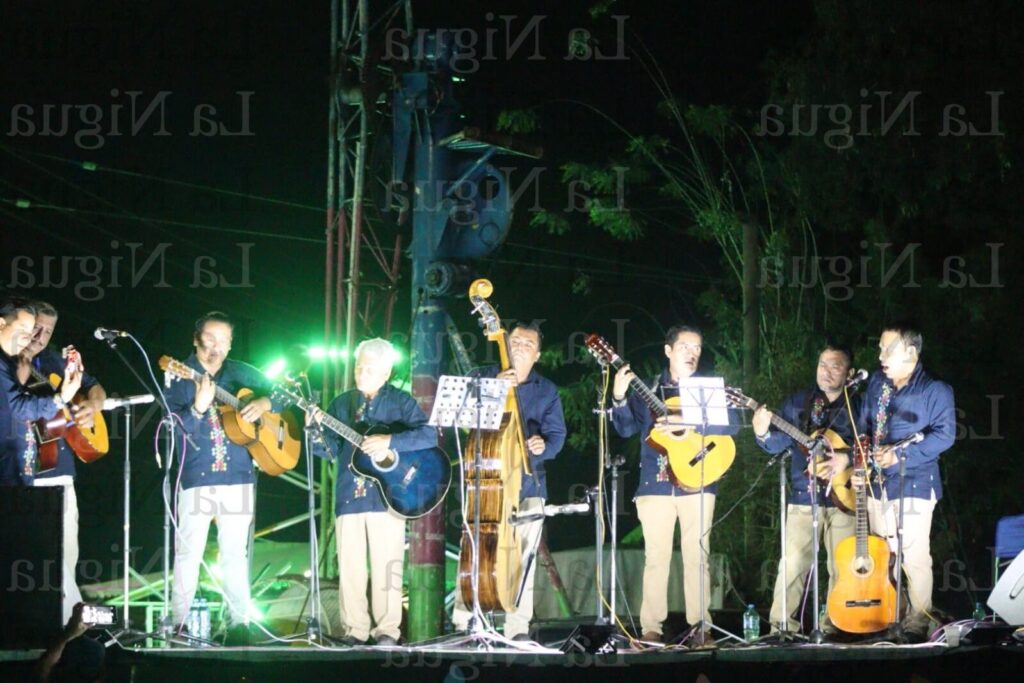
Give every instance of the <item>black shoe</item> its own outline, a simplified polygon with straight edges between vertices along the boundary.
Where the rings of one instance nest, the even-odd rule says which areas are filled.
[[[399,646],[399,640],[393,637],[386,635],[381,635],[375,638],[375,643],[377,646],[390,647]]]
[[[366,640],[361,640],[349,635],[336,640],[338,644],[345,647],[351,647],[364,646],[368,643]]]

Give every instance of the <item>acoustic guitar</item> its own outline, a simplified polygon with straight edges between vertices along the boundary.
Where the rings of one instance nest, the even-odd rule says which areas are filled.
[[[730,436],[716,435],[703,436],[695,430],[681,429],[671,435],[653,429],[646,438],[646,444],[668,459],[670,478],[675,485],[686,492],[697,492],[722,478],[734,462],[736,450],[734,441]],[[645,403],[656,420],[681,414],[681,402],[679,397],[670,397],[663,401],[645,384],[635,376],[630,382],[630,386]],[[601,365],[608,365],[617,370],[627,363],[614,350],[609,343],[597,334],[589,334],[585,340],[586,347]]]
[[[217,385],[215,392],[224,432],[233,443],[245,447],[262,472],[274,477],[295,467],[300,455],[303,432],[303,425],[292,414],[264,412],[256,422],[248,422],[240,417],[240,410],[255,397],[255,392],[247,388],[241,389],[234,395]],[[197,381],[202,377],[200,373],[182,362],[165,355],[159,359],[159,367],[172,379]]]
[[[451,480],[451,465],[445,452],[437,447],[410,451],[391,451],[389,457],[380,464],[359,448],[364,438],[374,434],[392,434],[408,430],[403,426],[358,423],[351,426],[324,412],[320,423],[353,445],[352,457],[348,465],[353,474],[375,481],[388,507],[398,515],[412,519],[428,514],[442,502],[449,488]],[[298,393],[279,384],[274,391],[306,412],[313,410],[316,406]]]
[[[101,412],[93,412],[93,427],[89,428],[77,423],[71,410],[66,406],[55,412],[54,416],[35,421],[32,426],[38,449],[38,473],[43,473],[56,468],[59,452],[59,443],[62,438],[73,451],[78,459],[84,463],[91,463],[99,459],[109,451],[109,441],[107,427]],[[54,394],[58,392],[63,379],[60,375],[53,373],[46,378],[32,365],[29,370],[37,385],[41,385]],[[80,354],[74,346],[67,346],[62,351],[62,355],[66,362],[66,367],[76,368],[78,372],[84,373],[84,366]],[[83,392],[79,392],[72,400],[72,405],[79,405],[88,400]]]
[[[856,519],[855,534],[839,542],[834,552],[834,559],[838,575],[827,602],[828,613],[832,622],[838,629],[850,633],[863,634],[881,631],[896,620],[896,591],[893,579],[894,558],[885,539],[870,534],[867,506],[868,454],[867,436],[863,436],[855,448],[854,467],[859,470],[865,483],[854,487],[856,498],[855,513]]]
[[[808,474],[811,475],[811,463],[813,463],[815,474],[818,480],[825,484],[829,483],[830,468],[828,464],[830,451],[848,453],[850,448],[839,434],[830,429],[819,429],[808,435],[773,412],[770,423],[791,438],[808,459]],[[853,468],[849,468],[831,477],[830,498],[837,508],[848,514],[854,514],[856,498],[851,482]],[[727,399],[731,405],[755,411],[763,405],[734,388],[726,388]]]

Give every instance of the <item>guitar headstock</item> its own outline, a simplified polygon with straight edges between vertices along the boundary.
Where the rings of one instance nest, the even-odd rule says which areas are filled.
[[[487,299],[493,291],[493,285],[487,279],[478,279],[472,283],[469,289],[469,298],[473,305],[473,313],[479,316],[479,323],[490,341],[500,340],[504,333],[499,316]]]
[[[165,374],[168,379],[168,385],[170,379],[182,379],[195,380],[197,374],[195,370],[182,362],[175,359],[169,356],[165,355],[160,357],[158,364],[160,368]]]
[[[587,349],[602,366],[610,365],[617,368],[624,364],[623,360],[606,340],[598,334],[592,333],[587,336],[584,342]]]
[[[291,382],[287,381],[273,385],[271,396],[273,400],[296,405],[303,409],[309,407],[309,402],[303,397],[298,389],[298,383]]]
[[[730,407],[744,409],[755,410],[762,406],[758,402],[744,394],[740,388],[734,387],[725,387],[726,400]]]

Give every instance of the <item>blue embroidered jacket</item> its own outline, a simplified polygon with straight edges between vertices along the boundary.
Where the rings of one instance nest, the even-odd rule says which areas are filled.
[[[956,419],[953,389],[947,384],[934,378],[919,363],[907,385],[898,391],[880,369],[872,373],[862,403],[858,424],[859,431],[873,439],[878,415],[879,399],[885,387],[893,392],[883,436],[877,445],[893,444],[920,431],[925,435],[923,441],[906,448],[905,497],[929,499],[934,491],[936,500],[941,499],[943,491],[938,463],[939,456],[953,445],[956,433]],[[885,481],[884,486],[889,500],[897,499],[900,491],[899,463],[882,471]],[[873,485],[874,495],[880,496],[881,487],[876,481]]]
[[[529,454],[529,462],[534,475],[523,474],[520,493],[520,501],[533,496],[547,499],[546,475],[544,462],[555,458],[564,446],[567,433],[562,406],[556,385],[532,369],[524,382],[519,384],[516,391],[524,424],[525,439],[539,434],[545,441],[545,450],[537,455]],[[489,366],[481,370],[481,377],[495,377],[500,371],[499,366]]]
[[[58,408],[51,397],[42,397],[31,394],[26,387],[18,382],[17,373],[18,359],[0,350],[0,485],[32,485],[37,465],[37,453],[35,441],[30,432],[29,422],[53,416]]]
[[[411,451],[434,447],[437,443],[437,430],[428,424],[428,419],[414,398],[408,393],[389,384],[384,384],[372,401],[367,401],[364,395],[355,388],[336,397],[327,408],[327,413],[349,426],[359,423],[388,425],[392,427],[404,427],[405,431],[391,435],[391,448],[397,451]],[[386,511],[388,508],[376,483],[369,479],[355,475],[349,468],[353,446],[325,427],[323,431],[330,454],[337,458],[335,515]],[[314,456],[327,457],[323,444],[314,446]]]
[[[640,432],[641,438],[640,480],[635,497],[650,495],[690,495],[697,492],[687,492],[674,485],[669,477],[667,457],[661,455],[646,442],[646,438],[653,427],[655,419],[651,411],[638,394],[631,392],[623,402],[613,405],[612,414],[612,426],[621,437],[629,437]],[[678,389],[666,368],[660,376],[654,391],[664,400],[678,395]],[[707,435],[735,435],[739,430],[739,425],[735,410],[730,409],[728,413],[729,417],[729,427],[708,427]],[[713,484],[705,488],[705,493],[717,493],[717,484]]]
[[[183,429],[195,443],[195,447],[186,441],[186,451],[182,461],[181,484],[183,489],[216,485],[249,484],[255,482],[255,471],[252,459],[245,448],[230,441],[224,432],[216,400],[201,418],[196,416],[192,410],[196,390],[195,383],[189,380],[176,380],[165,394],[170,410],[182,420],[175,426]],[[270,395],[272,384],[256,367],[227,358],[213,379],[218,386],[233,394],[244,388],[251,389],[259,397]],[[206,372],[193,353],[183,362],[201,374]],[[273,400],[272,411],[279,412],[282,407],[281,401]]]
[[[828,428],[836,432],[849,446],[853,441],[853,431],[845,400],[842,395],[830,404],[825,394],[815,387],[796,392],[785,400],[778,414],[783,419],[807,434],[821,428]],[[806,474],[808,459],[793,439],[773,426],[764,440],[754,439],[758,446],[768,454],[777,454],[792,446],[790,462],[790,503],[798,505],[811,505],[811,497],[808,478]],[[820,423],[811,425],[811,418],[813,402],[818,396],[825,403]],[[835,507],[830,498],[825,496],[826,486],[822,485],[818,489],[819,503],[829,507]],[[861,397],[851,396],[851,408],[855,417],[859,413]]]

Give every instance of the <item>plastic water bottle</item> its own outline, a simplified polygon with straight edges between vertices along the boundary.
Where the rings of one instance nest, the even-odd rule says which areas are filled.
[[[199,598],[199,611],[198,637],[208,641],[211,636],[211,629],[210,612],[207,599],[204,597]]]
[[[743,634],[744,640],[751,641],[757,639],[760,635],[760,618],[753,604],[748,604],[746,610],[743,614]]]
[[[982,602],[976,602],[976,604],[972,616],[973,619],[977,621],[983,621],[987,615],[985,609]]]

